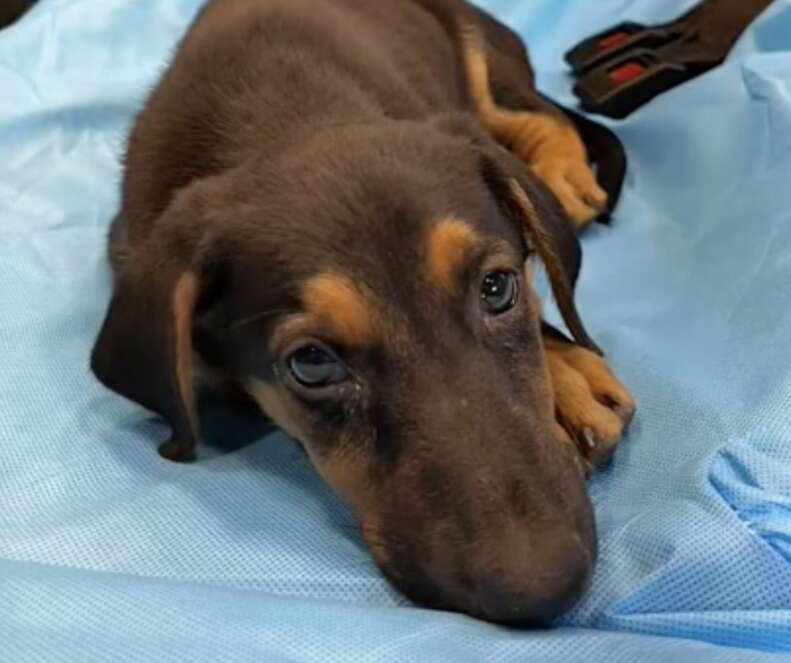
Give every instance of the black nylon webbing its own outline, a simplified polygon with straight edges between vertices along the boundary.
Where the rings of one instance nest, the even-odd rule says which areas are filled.
[[[671,23],[668,27],[681,29],[688,35],[688,39],[683,42],[673,54],[675,58],[689,62],[700,61],[722,63],[738,39],[751,22],[764,10],[772,4],[773,0],[706,0],[680,18]]]
[[[581,42],[565,55],[578,79],[573,89],[585,110],[615,118],[623,118],[655,97],[702,74],[723,62],[742,33],[759,14],[772,4],[772,0],[704,0],[678,19],[659,25],[645,25],[626,21]]]

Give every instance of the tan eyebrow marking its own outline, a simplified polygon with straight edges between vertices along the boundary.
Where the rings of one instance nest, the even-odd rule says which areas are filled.
[[[341,342],[350,346],[372,345],[377,337],[375,305],[370,296],[364,293],[362,289],[347,276],[333,272],[325,272],[309,279],[302,290],[301,298],[305,310],[323,323],[328,325]]]
[[[477,233],[468,223],[453,217],[449,217],[439,221],[430,228],[425,245],[425,254],[423,269],[426,280],[440,289],[448,293],[453,293],[456,289],[458,274],[480,247],[481,241]]]

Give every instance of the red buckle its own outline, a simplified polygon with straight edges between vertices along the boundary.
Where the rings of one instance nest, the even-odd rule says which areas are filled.
[[[632,35],[624,31],[620,31],[611,34],[598,41],[598,46],[600,50],[609,50],[625,43],[629,41]]]
[[[646,70],[645,66],[637,62],[630,62],[621,66],[609,73],[610,80],[619,85],[621,85],[640,77]]]
[[[601,66],[593,69],[578,80],[573,90],[580,99],[584,109],[619,119],[624,118],[635,109],[661,93],[689,79],[693,75],[688,67],[682,62],[662,59],[656,52],[646,49],[636,49],[610,62],[608,66]]]

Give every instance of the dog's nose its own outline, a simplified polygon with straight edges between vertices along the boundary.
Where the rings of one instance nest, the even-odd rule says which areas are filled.
[[[589,583],[593,567],[592,555],[575,535],[546,544],[538,554],[526,551],[519,569],[504,569],[480,578],[476,584],[475,597],[476,611],[483,619],[504,624],[519,625],[546,626],[573,607],[581,597]]]

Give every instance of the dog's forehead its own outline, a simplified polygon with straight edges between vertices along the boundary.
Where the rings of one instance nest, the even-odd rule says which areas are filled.
[[[466,267],[481,250],[496,243],[518,250],[522,240],[514,224],[505,219],[480,174],[474,157],[443,138],[426,147],[411,134],[360,141],[357,136],[341,149],[334,145],[316,144],[309,168],[304,155],[294,155],[255,190],[256,205],[245,205],[250,215],[241,249],[247,256],[244,279],[246,292],[255,299],[282,300],[290,297],[289,305],[305,309],[317,309],[324,318],[330,309],[343,311],[358,322],[363,318],[359,311],[379,309],[385,317],[401,316],[408,319],[411,308],[424,318],[431,312],[430,303],[440,296],[447,299]],[[358,323],[351,336],[372,338]],[[259,300],[250,306],[264,306]]]
[[[475,183],[467,180],[447,182],[404,169],[393,168],[393,173],[380,173],[356,179],[328,177],[318,185],[310,188],[284,186],[281,192],[255,205],[238,247],[264,271],[271,265],[287,273],[282,275],[300,280],[315,272],[335,268],[355,277],[375,282],[378,277],[400,279],[420,272],[424,254],[437,248],[439,238],[444,237],[443,244],[452,243],[461,233],[461,223],[472,232],[489,235],[515,235],[497,214],[496,205],[488,199],[486,191],[474,191]],[[452,219],[459,221],[456,233],[443,233],[433,236],[431,231]]]

